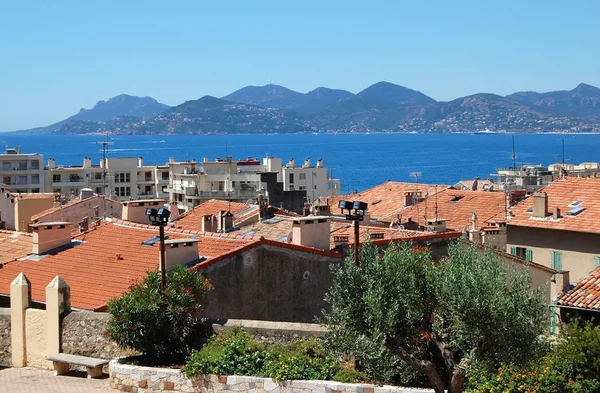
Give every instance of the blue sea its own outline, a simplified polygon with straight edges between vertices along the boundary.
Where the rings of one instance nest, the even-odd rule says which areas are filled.
[[[47,158],[55,158],[57,165],[81,165],[84,157],[91,157],[94,164],[98,164],[102,156],[102,147],[95,142],[107,141],[114,143],[109,146],[108,157],[143,157],[146,164],[165,164],[171,157],[178,161],[195,159],[200,162],[204,156],[213,159],[228,155],[236,159],[251,157],[262,158],[267,155],[282,158],[284,163],[293,157],[298,164],[309,156],[313,166],[318,158],[323,158],[325,166],[331,170],[333,177],[340,178],[342,183],[342,192],[360,191],[389,180],[404,181],[415,181],[409,174],[420,171],[419,182],[434,184],[453,184],[459,180],[477,177],[487,178],[499,168],[512,166],[512,134],[473,135],[469,134],[317,134],[170,136],[161,135],[149,136],[59,136],[0,134],[0,148],[3,142],[10,147],[20,146],[23,153],[41,153]],[[548,164],[563,161],[562,144],[564,140],[566,162],[577,164],[586,161],[600,161],[600,135],[532,135],[518,134],[514,136],[517,164]]]

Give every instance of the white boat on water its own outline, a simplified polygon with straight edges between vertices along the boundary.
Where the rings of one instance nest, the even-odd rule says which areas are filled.
[[[486,128],[485,130],[477,131],[472,134],[478,135],[483,134],[497,134],[498,132],[493,131]]]

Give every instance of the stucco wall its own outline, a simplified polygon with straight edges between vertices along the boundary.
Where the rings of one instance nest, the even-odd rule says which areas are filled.
[[[562,269],[570,272],[570,282],[576,282],[594,269],[595,257],[600,255],[600,235],[574,232],[521,227],[509,225],[506,252],[510,253],[512,246],[528,248],[532,250],[533,262],[552,268],[551,259],[551,251],[558,251],[562,252]]]
[[[333,381],[290,381],[280,382],[267,378],[236,376],[218,376],[214,375],[189,379],[184,376],[179,370],[152,368],[120,364],[113,360],[109,366],[109,378],[111,387],[119,391],[143,393],[191,392],[206,393],[248,392],[261,393],[321,393],[325,392],[336,393],[433,393],[432,389],[416,389],[392,386],[377,386],[366,384],[356,384],[340,383]]]
[[[105,335],[106,328],[111,316],[107,313],[77,312],[72,312],[62,319],[62,352],[65,353],[107,359],[112,359],[124,355],[132,354],[131,351],[124,350],[108,339]]]
[[[0,366],[11,366],[11,332],[10,313],[10,309],[6,308],[0,308]]]
[[[30,308],[26,310],[26,328],[26,347],[27,365],[29,366],[41,368],[52,368],[52,363],[45,359],[46,355],[46,313],[44,310],[32,309]]]
[[[95,208],[97,207],[99,216],[103,216],[121,218],[122,212],[122,207],[121,203],[107,198],[105,202],[103,197],[96,196],[84,200],[72,205],[67,206],[61,209],[58,209],[43,216],[38,219],[37,222],[55,222],[62,221],[72,223],[73,228],[79,225],[77,224],[85,217],[87,216],[90,224],[96,215]],[[103,210],[106,205],[106,214]]]
[[[31,217],[40,212],[53,207],[54,203],[54,198],[26,199],[22,199],[16,198],[15,201],[16,205],[15,210],[15,227],[17,231],[28,232],[28,225],[32,222]]]
[[[203,316],[216,319],[241,319],[312,323],[326,305],[323,299],[332,282],[330,267],[331,263],[340,263],[342,259],[310,253],[305,253],[267,245],[262,245],[210,266],[202,272],[216,288],[205,299]]]

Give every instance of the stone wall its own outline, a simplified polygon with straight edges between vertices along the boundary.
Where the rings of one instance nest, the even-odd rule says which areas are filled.
[[[200,271],[214,285],[215,290],[207,295],[203,301],[204,317],[214,319],[235,319],[313,323],[327,305],[324,300],[325,295],[331,286],[333,279],[330,269],[331,265],[342,261],[340,258],[278,247],[264,244],[215,263]]]
[[[10,309],[6,308],[0,308],[0,366],[11,366],[12,363],[11,358],[12,355],[11,350],[11,330],[10,313]]]
[[[246,331],[254,336],[258,340],[266,342],[282,344],[289,343],[297,339],[307,339],[315,337],[321,337],[326,333],[326,328],[317,324],[279,322],[244,320],[235,320],[231,319],[224,322],[215,321],[212,325],[213,331],[218,334],[226,329],[234,327],[241,327]]]
[[[268,378],[233,376],[208,376],[191,379],[186,378],[179,370],[153,368],[119,364],[117,361],[111,361],[109,368],[111,387],[120,391],[136,393],[170,393],[174,392],[191,393],[217,393],[240,392],[267,393],[433,393],[431,389],[410,389],[401,387],[385,386],[378,387],[367,384],[349,384],[332,381],[294,381],[278,382]]]
[[[62,319],[62,352],[65,353],[107,359],[111,359],[132,354],[132,351],[123,350],[116,344],[108,339],[105,335],[107,325],[111,317],[109,313],[79,312],[72,312]]]

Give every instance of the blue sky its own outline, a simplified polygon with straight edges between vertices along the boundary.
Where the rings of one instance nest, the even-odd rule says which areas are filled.
[[[600,11],[600,2],[594,0],[448,1],[349,1],[140,1],[0,0],[0,130],[5,131],[47,125],[70,116],[83,107],[90,108],[98,101],[123,93],[153,97],[171,106],[206,95],[222,96],[246,85],[280,84],[303,93],[320,86],[358,91],[381,79],[419,90],[438,100],[447,100],[479,92],[506,94],[522,90],[544,91],[573,88],[582,81],[600,87],[600,28],[597,22]]]

